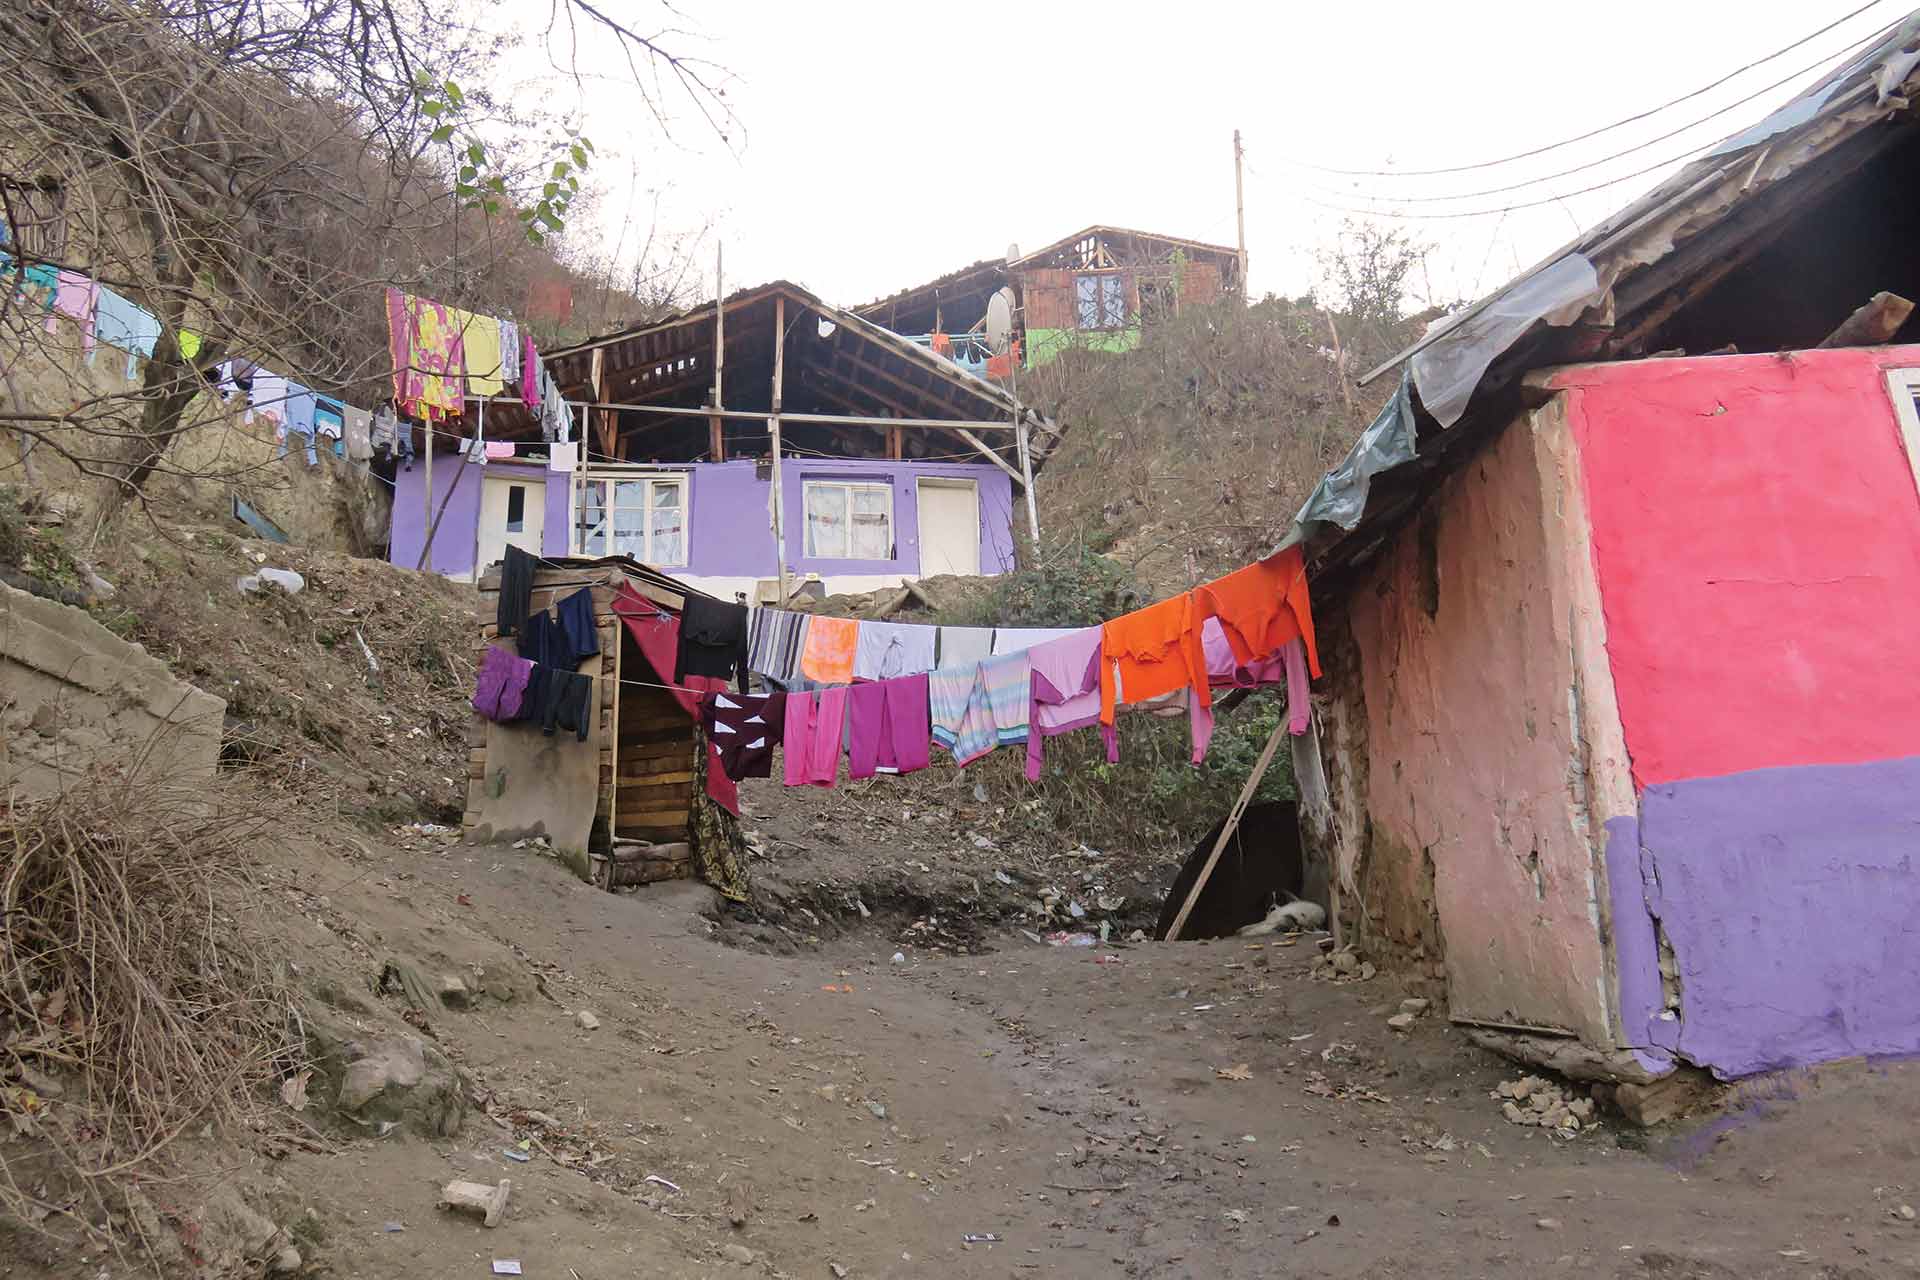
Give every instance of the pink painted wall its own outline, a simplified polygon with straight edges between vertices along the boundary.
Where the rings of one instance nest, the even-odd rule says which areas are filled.
[[[1415,892],[1424,856],[1432,858],[1434,903],[1444,939],[1450,1011],[1456,1018],[1572,1031],[1595,1043],[1613,1042],[1613,999],[1602,935],[1606,915],[1602,827],[1613,805],[1631,804],[1610,700],[1574,452],[1558,414],[1544,411],[1514,424],[1428,502],[1438,607],[1428,615],[1419,520],[1402,531],[1373,574],[1350,594],[1350,619],[1361,662],[1367,725],[1367,806],[1374,835],[1369,857],[1390,859],[1398,891]]]
[[[1580,366],[1554,374],[1550,385],[1563,390],[1586,479],[1612,665],[1635,780],[1642,786],[1774,766],[1855,763],[1920,754],[1920,559],[1920,501],[1884,380],[1887,368],[1920,367],[1920,346]]]

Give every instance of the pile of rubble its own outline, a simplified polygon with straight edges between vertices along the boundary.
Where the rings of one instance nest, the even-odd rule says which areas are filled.
[[[1517,1080],[1501,1082],[1491,1096],[1501,1103],[1502,1114],[1510,1123],[1553,1130],[1561,1137],[1572,1137],[1595,1121],[1596,1104],[1590,1097],[1582,1096],[1568,1087],[1538,1076],[1528,1075]]]
[[[1376,974],[1376,965],[1364,960],[1350,947],[1330,951],[1315,958],[1310,975],[1315,979],[1343,982],[1370,981]],[[1331,947],[1333,941],[1329,938],[1322,941],[1322,946]]]

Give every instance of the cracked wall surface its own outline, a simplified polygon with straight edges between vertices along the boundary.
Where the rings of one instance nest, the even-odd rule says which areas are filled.
[[[1605,813],[1596,816],[1595,791],[1630,806],[1622,751],[1603,734],[1612,704],[1596,706],[1589,689],[1608,680],[1590,631],[1599,607],[1584,546],[1576,469],[1564,422],[1554,414],[1531,414],[1514,424],[1430,498],[1422,519],[1402,531],[1347,602],[1363,678],[1368,883],[1394,895],[1388,918],[1407,927],[1419,913],[1405,904],[1426,894],[1444,950],[1450,1012],[1456,1019],[1575,1035],[1593,1044],[1615,1044],[1613,997],[1606,952]]]

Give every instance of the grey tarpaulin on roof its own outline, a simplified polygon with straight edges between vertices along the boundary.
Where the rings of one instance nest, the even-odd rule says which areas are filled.
[[[1298,541],[1316,523],[1331,523],[1346,531],[1355,528],[1364,513],[1372,477],[1413,459],[1416,452],[1416,430],[1409,377],[1405,372],[1394,395],[1340,464],[1324,475],[1296,517],[1294,530],[1282,546]]]
[[[1571,253],[1532,275],[1523,278],[1414,355],[1410,366],[1424,406],[1444,428],[1452,425],[1462,416],[1472,394],[1491,362],[1539,320],[1565,326],[1603,293],[1592,263],[1581,253]]]

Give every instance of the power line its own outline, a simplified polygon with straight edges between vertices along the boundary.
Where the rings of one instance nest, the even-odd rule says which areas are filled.
[[[1351,196],[1388,203],[1439,203],[1490,197],[1528,188],[1590,170],[1652,147],[1749,104],[1754,100],[1834,61],[1839,55],[1824,56],[1737,100],[1665,133],[1591,161],[1552,173],[1495,188],[1443,195],[1375,196],[1360,192],[1337,192],[1325,187],[1312,188],[1330,195]],[[1684,154],[1690,155],[1699,149],[1697,145]]]
[[[1442,212],[1405,212],[1382,208],[1364,208],[1329,203],[1295,191],[1298,199],[1318,208],[1349,215],[1385,218],[1402,221],[1439,221],[1503,215],[1522,210],[1563,203],[1567,198],[1597,192],[1656,172],[1687,160],[1708,144],[1703,143],[1634,171],[1571,191],[1550,194],[1543,198],[1484,209]],[[1322,186],[1307,189],[1338,198],[1356,197],[1388,204],[1418,203],[1493,195],[1546,183],[1552,179],[1588,169],[1639,150],[1695,126],[1687,126],[1602,160],[1538,179],[1480,192],[1452,196],[1392,197],[1334,191]],[[1704,123],[1807,72],[1803,70],[1695,122]],[[1846,48],[1841,58],[1892,30],[1891,26]],[[1808,70],[1839,59],[1823,58]]]
[[[1885,2],[1881,0],[1869,1],[1823,27],[1776,51],[1727,73],[1712,83],[1674,99],[1612,123],[1569,138],[1498,159],[1463,165],[1419,170],[1380,170],[1336,168],[1284,157],[1283,162],[1298,168],[1341,176],[1404,178],[1439,176],[1497,167],[1566,147],[1648,118],[1710,92],[1749,71],[1794,50]]]

